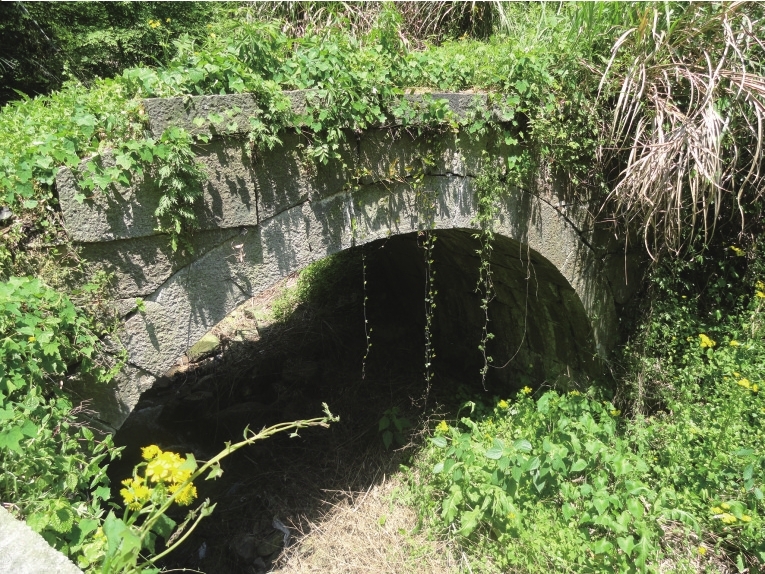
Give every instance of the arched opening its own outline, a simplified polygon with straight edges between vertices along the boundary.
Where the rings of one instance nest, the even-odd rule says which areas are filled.
[[[494,360],[484,381],[479,373],[485,361],[479,350],[485,317],[477,289],[480,243],[471,229],[438,230],[432,254],[435,296],[430,338],[434,351],[432,385],[425,382],[426,255],[422,246],[424,234],[412,233],[378,240],[340,253],[318,265],[302,285],[308,294],[282,321],[263,321],[265,311],[273,310],[278,291],[266,291],[215,328],[223,344],[193,364],[177,368],[147,392],[115,437],[126,449],[122,462],[109,471],[116,486],[140,458],[140,447],[152,444],[179,452],[192,452],[202,461],[218,452],[226,441],[238,441],[246,425],[257,428],[283,421],[318,416],[324,401],[341,420],[329,429],[308,429],[297,440],[281,435],[239,452],[224,461],[224,476],[199,486],[200,498],[210,497],[219,507],[164,565],[218,572],[254,567],[266,571],[282,551],[274,516],[298,534],[317,522],[329,506],[349,492],[363,492],[391,473],[410,450],[395,450],[418,441],[404,432],[392,439],[391,451],[384,448],[379,422],[387,416],[413,423],[454,411],[471,394],[508,397],[525,385],[573,385],[599,372],[589,322],[575,291],[550,262],[512,239],[497,235],[492,256],[493,298],[489,306],[489,331],[494,334],[486,349]]]

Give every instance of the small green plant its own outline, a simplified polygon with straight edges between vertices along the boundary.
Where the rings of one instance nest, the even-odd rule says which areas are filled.
[[[395,445],[400,446],[406,444],[406,432],[412,426],[408,419],[402,416],[399,408],[394,406],[386,410],[378,423],[378,432],[385,448],[388,449]]]
[[[300,429],[315,427],[328,427],[330,423],[338,421],[325,404],[323,417],[278,424],[255,432],[247,428],[244,432],[244,440],[233,444],[227,443],[224,449],[201,466],[190,453],[184,456],[168,451],[162,451],[156,444],[145,447],[142,452],[144,461],[134,467],[133,476],[124,480],[120,491],[125,507],[122,518],[110,512],[88,550],[95,570],[108,574],[123,573],[157,573],[161,570],[154,564],[178,547],[194,530],[202,519],[214,512],[215,504],[208,499],[188,513],[184,521],[179,524],[166,515],[172,504],[189,507],[198,496],[194,481],[199,479],[210,480],[222,475],[221,460],[239,449],[282,432],[292,431],[290,436],[296,437]],[[157,552],[157,543],[162,539],[166,548]]]

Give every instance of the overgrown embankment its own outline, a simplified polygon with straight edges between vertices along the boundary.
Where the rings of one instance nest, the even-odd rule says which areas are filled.
[[[110,371],[92,359],[109,322],[102,308],[106,278],[85,287],[77,285],[83,271],[61,225],[53,183],[59,165],[76,168],[87,159],[79,178],[84,200],[144,170],[160,181],[165,196],[156,213],[158,229],[176,249],[186,249],[204,176],[194,161],[194,148],[207,140],[172,127],[156,138],[147,137],[139,97],[249,92],[256,93],[262,113],[250,119],[251,152],[279,146],[282,131],[296,129],[305,140],[304,157],[320,163],[339,158],[338,142],[371,125],[440,131],[460,129],[501,138],[517,152],[507,158],[497,186],[526,184],[543,165],[564,175],[573,198],[602,199],[601,221],[628,243],[643,243],[660,263],[651,273],[643,306],[626,335],[629,342],[614,368],[622,384],[616,397],[602,397],[596,389],[574,397],[549,391],[476,410],[484,418],[444,422],[425,457],[439,472],[415,488],[425,509],[439,508],[442,522],[433,525],[490,555],[498,568],[606,571],[617,567],[660,571],[668,560],[680,570],[761,569],[765,559],[762,534],[761,333],[761,151],[764,105],[762,8],[760,4],[516,5],[493,4],[470,11],[439,2],[430,13],[388,4],[348,14],[333,7],[312,21],[301,11],[300,31],[240,11],[163,45],[165,65],[135,67],[86,87],[75,82],[48,96],[9,103],[0,112],[0,263],[1,291],[0,452],[4,473],[0,497],[84,567],[97,570],[106,556],[138,557],[143,540],[126,549],[114,540],[124,532],[101,527],[106,496],[101,461],[110,447],[74,422],[68,390],[70,377]],[[453,118],[436,98],[423,108],[406,107],[399,96],[407,90],[491,90],[507,121],[502,126],[476,112],[464,119]],[[299,115],[292,114],[281,91],[310,88],[316,95]],[[411,31],[433,31],[432,21],[454,27],[453,38],[432,46]],[[482,224],[483,250],[490,249],[492,194]],[[226,136],[229,117],[208,117],[216,133]],[[563,543],[539,548],[537,539],[554,540],[564,531]],[[140,25],[156,30],[167,24],[153,19]],[[483,267],[483,284],[490,289],[490,269]]]

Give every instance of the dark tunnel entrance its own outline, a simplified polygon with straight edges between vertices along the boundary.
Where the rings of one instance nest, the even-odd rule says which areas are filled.
[[[429,386],[425,380],[426,259],[422,234],[395,236],[342,252],[312,267],[297,284],[303,300],[279,321],[263,321],[262,309],[291,305],[276,289],[248,302],[215,329],[223,344],[195,362],[178,366],[144,395],[115,438],[125,449],[122,459],[109,468],[115,494],[140,458],[140,447],[152,444],[181,453],[193,452],[198,460],[206,460],[222,449],[226,441],[239,441],[246,425],[256,429],[280,422],[320,416],[322,401],[341,419],[329,429],[307,429],[294,439],[283,434],[242,450],[223,461],[223,477],[198,485],[200,500],[208,497],[219,506],[162,565],[166,568],[191,568],[207,572],[264,572],[276,567],[283,548],[274,517],[296,534],[306,531],[343,493],[363,491],[397,468],[424,436],[422,432],[402,435],[389,451],[384,447],[378,422],[392,410],[421,430],[424,420],[453,412],[470,396],[508,397],[523,386],[571,386],[597,375],[598,367],[586,314],[573,289],[550,263],[513,240],[497,236],[491,261],[494,295],[489,307],[489,329],[494,335],[486,347],[494,362],[483,382],[480,372],[485,360],[479,350],[485,318],[477,286],[480,243],[471,230],[436,231],[432,268],[436,293],[431,332],[433,380]],[[371,330],[368,348],[364,320]]]

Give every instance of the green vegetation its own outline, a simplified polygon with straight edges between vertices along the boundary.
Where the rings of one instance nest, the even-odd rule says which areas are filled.
[[[654,572],[667,567],[674,572],[717,572],[729,569],[760,571],[765,561],[763,474],[765,467],[765,396],[760,393],[765,356],[762,331],[765,309],[762,256],[756,248],[748,254],[736,247],[688,262],[670,261],[652,271],[650,307],[635,340],[624,351],[635,362],[615,407],[610,390],[592,387],[583,392],[523,388],[515,400],[499,400],[493,405],[466,403],[467,415],[439,423],[410,476],[411,490],[423,517],[436,517],[432,526],[449,531],[477,558],[472,571]],[[477,557],[490,558],[488,566]]]
[[[72,374],[76,368],[98,380],[108,380],[112,371],[97,362],[99,342],[93,321],[79,311],[68,297],[49,289],[35,278],[12,278],[0,286],[0,448],[0,463],[4,471],[0,477],[0,491],[3,501],[12,502],[16,510],[51,543],[73,555],[77,554],[98,526],[104,512],[103,505],[110,497],[105,465],[117,454],[109,437],[97,441],[92,431],[77,420],[77,413],[87,408],[83,404],[73,410],[73,401],[66,391],[70,389]]]
[[[115,538],[136,525],[137,514],[103,520],[109,495],[104,466],[116,453],[108,437],[100,439],[76,417],[82,410],[69,393],[73,379],[107,382],[119,365],[97,351],[110,319],[99,306],[107,281],[75,289],[82,272],[59,215],[54,178],[61,165],[76,172],[83,200],[148,173],[164,193],[155,217],[175,251],[186,249],[205,175],[196,163],[194,149],[210,139],[174,128],[152,137],[139,98],[247,92],[255,94],[262,112],[249,120],[251,152],[278,147],[285,129],[302,134],[306,160],[342,163],[341,147],[349,132],[375,126],[492,137],[513,149],[504,166],[489,166],[479,180],[480,274],[476,279],[486,317],[492,298],[490,257],[495,202],[509,184],[529,189],[542,166],[570,183],[567,196],[601,204],[600,221],[612,223],[625,244],[642,240],[654,261],[640,305],[632,310],[620,356],[613,363],[617,387],[595,385],[566,393],[540,387],[488,406],[473,399],[464,415],[439,423],[409,475],[412,498],[433,534],[453,537],[472,558],[473,570],[602,572],[629,571],[762,571],[765,560],[763,489],[763,400],[765,272],[762,238],[762,124],[765,114],[761,4],[512,4],[492,3],[354,4],[297,2],[263,6],[134,4],[0,4],[0,74],[6,79],[0,98],[11,100],[15,89],[48,95],[11,101],[0,110],[0,233],[0,498],[60,549],[93,571],[116,564],[130,569],[153,552],[152,521],[163,513],[169,488],[142,501],[151,518],[119,546]],[[454,117],[436,96],[419,107],[401,98],[406,92],[487,91],[506,120],[500,123],[475,110],[465,118]],[[302,275],[296,292],[274,310],[284,315],[305,297],[316,296],[311,274],[332,269],[331,259]],[[386,447],[405,440],[405,419],[392,409],[379,422]],[[294,114],[282,90],[310,90],[305,111]],[[210,116],[198,126],[231,138],[230,118]],[[480,342],[485,374],[492,362],[485,349],[492,335],[487,322]],[[429,274],[427,285],[428,329],[437,285]],[[425,382],[430,386],[435,353],[426,347]],[[428,270],[435,236],[424,231]]]

